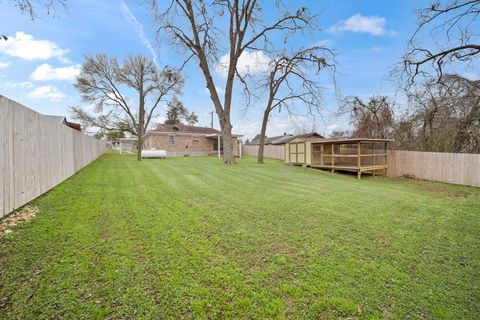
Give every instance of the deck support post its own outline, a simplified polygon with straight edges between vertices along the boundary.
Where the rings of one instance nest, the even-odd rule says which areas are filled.
[[[357,164],[358,170],[360,170],[361,164],[361,145],[359,141],[357,144]]]
[[[362,172],[360,171],[358,171],[357,174],[357,179],[360,180],[361,180],[361,176]]]
[[[335,164],[333,163],[335,163],[334,150],[334,145],[332,142],[331,147],[331,162],[332,168]],[[333,170],[332,171],[333,173]]]
[[[386,142],[384,143],[385,157],[385,165],[389,166],[388,165],[388,143]],[[388,170],[389,169],[385,168],[385,173],[384,171],[385,176],[388,176]]]
[[[217,147],[218,151],[218,158],[221,158],[221,142],[220,135],[218,135],[217,137],[218,149]]]

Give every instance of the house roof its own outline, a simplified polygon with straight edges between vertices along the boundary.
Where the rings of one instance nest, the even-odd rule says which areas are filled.
[[[67,121],[66,124],[68,126],[73,129],[78,130],[76,131],[81,131],[81,124],[77,123],[75,123]]]
[[[44,115],[45,117],[54,121],[58,123],[64,124],[69,127],[78,131],[81,131],[81,125],[77,123],[69,122],[65,116],[49,115]]]
[[[284,138],[288,138],[292,136],[291,134],[283,134],[285,135],[270,137],[266,137],[265,140],[265,144],[270,144],[277,140]],[[252,141],[248,144],[254,144],[252,145],[259,144],[260,139],[258,138],[254,138],[256,139],[252,139]]]
[[[187,133],[196,134],[220,134],[221,132],[220,131],[213,128],[185,125],[180,123],[175,125],[169,124],[162,124],[158,125],[156,129],[148,131],[154,133],[184,133],[189,134]]]
[[[293,140],[298,138],[302,139],[306,139],[310,140],[315,139],[321,139],[325,138],[321,135],[315,132],[310,132],[312,133],[301,134],[297,135],[283,136],[280,138],[271,142],[271,144],[284,144],[288,143]]]

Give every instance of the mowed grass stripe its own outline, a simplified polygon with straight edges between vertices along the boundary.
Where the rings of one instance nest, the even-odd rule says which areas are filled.
[[[357,181],[354,177],[284,165],[276,160],[258,166],[252,158],[242,158],[235,166],[225,166],[216,158],[175,158],[137,162],[134,156],[107,154],[32,204],[41,208],[38,218],[17,228],[14,233],[0,240],[0,318],[127,318],[198,319],[243,318],[257,319],[276,318],[310,319],[315,318],[475,318],[479,311],[480,230],[479,211],[480,193],[478,189],[436,183],[376,178]]]

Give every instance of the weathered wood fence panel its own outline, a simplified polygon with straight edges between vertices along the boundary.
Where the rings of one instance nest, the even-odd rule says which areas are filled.
[[[407,176],[428,180],[475,186],[480,186],[480,154],[446,153],[390,150],[388,160],[388,176],[392,177]]]
[[[456,184],[476,186],[480,186],[480,154],[446,153],[425,152],[413,151],[390,150],[388,157],[388,176],[393,177],[409,176],[420,179],[452,183]],[[284,160],[284,145],[266,145],[264,156],[270,158]],[[244,155],[253,156],[257,156],[258,150],[258,146],[254,145],[244,145],[242,151]]]
[[[0,95],[0,218],[34,199],[74,174],[104,153],[106,149],[104,141],[100,141],[66,126],[53,118],[42,115],[18,103]]]
[[[264,157],[267,158],[271,158],[275,159],[284,160],[285,156],[284,145],[265,145],[264,153]],[[242,149],[242,154],[244,155],[251,156],[255,156],[255,158],[258,154],[258,150],[259,146],[257,145],[244,145]]]

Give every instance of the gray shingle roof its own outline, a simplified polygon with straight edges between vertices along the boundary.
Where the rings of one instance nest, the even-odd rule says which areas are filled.
[[[213,128],[206,127],[202,127],[186,125],[180,123],[175,125],[169,124],[159,124],[155,130],[151,130],[152,132],[163,133],[167,133],[176,132],[181,133],[204,134],[217,134],[221,133],[220,131]]]

